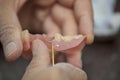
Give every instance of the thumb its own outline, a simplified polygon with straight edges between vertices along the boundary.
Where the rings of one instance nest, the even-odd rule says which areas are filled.
[[[38,69],[43,68],[49,65],[50,63],[50,58],[49,51],[46,45],[40,40],[37,39],[33,41],[32,46],[32,50],[33,58],[30,65],[32,66],[36,65],[39,65],[37,66],[41,68]],[[35,65],[33,65],[33,64],[34,64]]]
[[[38,74],[40,74],[41,71],[45,69],[49,66],[50,62],[49,52],[47,47],[42,41],[37,39],[38,40],[34,40],[32,44],[32,50],[33,58],[26,70],[24,75],[22,79],[23,80],[31,80],[29,79],[34,80],[30,78],[32,78]]]
[[[21,29],[16,13],[12,8],[13,8],[11,3],[9,1],[7,5],[5,3],[1,3],[0,1],[1,8],[0,6],[0,40],[3,46],[5,56],[8,61],[10,61],[14,60],[20,56],[21,54],[22,49],[21,34]]]

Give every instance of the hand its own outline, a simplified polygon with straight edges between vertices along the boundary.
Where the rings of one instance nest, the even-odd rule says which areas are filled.
[[[24,0],[21,0],[20,5],[19,2],[18,4],[19,0],[0,0],[0,40],[3,46],[4,51],[6,59],[9,61],[14,60],[20,56],[22,52],[22,48],[21,33],[21,26],[18,19],[17,15],[18,7],[22,6],[21,4],[25,3],[24,2]]]
[[[94,38],[93,31],[93,18],[92,9],[91,0],[58,0],[35,0],[30,2],[25,3],[27,4],[19,11],[19,16],[21,23],[23,27],[28,29],[32,32],[36,32],[40,33],[40,30],[48,34],[53,36],[55,32],[56,33],[60,33],[64,35],[74,35],[81,34],[87,36],[86,43],[89,44],[93,42],[93,36]]]
[[[21,54],[22,52],[23,44],[22,46],[21,34],[21,30],[24,29],[28,29],[32,32],[37,33],[44,32],[51,36],[52,35],[57,32],[60,33],[61,33],[64,35],[76,35],[79,33],[84,35],[87,36],[86,43],[92,43],[93,41],[93,30],[92,26],[93,26],[92,12],[90,0],[49,0],[29,0],[31,1],[23,0],[11,0],[13,1],[7,0],[1,0],[0,3],[0,39],[3,46],[4,51],[6,59],[9,61],[17,59]],[[72,57],[71,59],[73,59]]]
[[[22,79],[23,80],[87,80],[87,77],[85,72],[80,69],[75,67],[71,65],[66,63],[62,63],[56,64],[53,66],[51,66],[50,59],[50,55],[47,47],[42,41],[38,40],[34,40],[32,45],[33,49],[32,47],[33,58],[31,62],[26,70],[26,71]]]
[[[82,34],[86,36],[86,41],[85,43],[89,44],[93,42],[93,22],[92,9],[90,0],[56,0],[34,0],[34,1],[36,5],[33,9],[33,7],[28,7],[24,6],[20,13],[20,19],[21,23],[23,23],[24,28],[26,28],[26,24],[31,32],[40,32],[40,30],[46,33],[51,36],[52,36],[56,33],[61,33],[63,35],[73,35]],[[72,54],[67,53],[67,58],[68,62],[76,66],[82,67],[81,66],[81,52],[78,47],[78,49],[75,50],[77,51],[72,52]],[[28,5],[35,6],[30,3],[30,2],[26,4]],[[31,9],[33,10],[31,13]],[[33,28],[33,24],[35,25]],[[33,20],[31,21],[30,21],[31,19]],[[33,14],[34,11],[34,16]],[[26,20],[27,18],[28,20]],[[26,14],[27,13],[29,14]],[[31,17],[32,15],[32,18]],[[30,25],[27,25],[28,24]]]
[[[3,46],[5,56],[8,61],[12,61],[18,58],[21,54],[23,50],[23,46],[22,42],[21,33],[22,29],[26,29],[26,28],[30,30],[31,30],[31,26],[30,26],[28,25],[32,25],[32,27],[34,27],[35,28],[31,31],[33,32],[35,29],[39,32],[40,32],[41,28],[37,27],[40,29],[36,29],[36,27],[35,25],[38,25],[33,23],[35,22],[31,13],[34,12],[33,8],[35,8],[33,7],[37,5],[34,4],[34,0],[0,0],[0,40]],[[23,7],[25,10],[26,11],[22,11]],[[21,18],[26,20],[21,21]],[[27,13],[27,16],[24,16],[26,15]],[[24,14],[22,13],[25,13],[25,15]],[[22,17],[23,16],[25,17]]]

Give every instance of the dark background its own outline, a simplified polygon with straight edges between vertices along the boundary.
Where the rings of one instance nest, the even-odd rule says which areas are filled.
[[[118,34],[115,38],[114,37],[112,41],[100,42],[95,40],[95,41],[96,42],[91,45],[85,47],[83,51],[83,68],[86,72],[88,76],[88,80],[120,80],[120,37],[120,33],[118,33]],[[22,58],[21,58],[14,62],[8,63],[10,62],[5,61],[2,50],[0,50],[0,80],[21,80],[22,77],[24,73],[25,69],[29,62],[30,61],[25,60]],[[117,0],[116,6],[115,8],[115,12],[116,12],[120,11],[120,0]]]

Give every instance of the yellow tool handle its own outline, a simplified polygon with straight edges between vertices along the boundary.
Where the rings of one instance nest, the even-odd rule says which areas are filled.
[[[54,58],[55,58],[54,47],[52,43],[52,63],[53,67],[55,63]]]

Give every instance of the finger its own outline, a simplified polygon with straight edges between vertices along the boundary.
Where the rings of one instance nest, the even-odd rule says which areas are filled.
[[[4,2],[5,1],[3,0],[3,2],[1,0],[0,3],[1,7],[0,8],[0,40],[3,46],[5,56],[8,61],[11,61],[17,59],[21,54],[22,49],[21,34],[21,28],[17,17],[16,14],[15,10],[12,10],[15,8],[11,7],[14,5],[12,3],[7,0],[9,2]]]
[[[59,3],[64,6],[68,7],[72,7],[75,1],[76,0],[58,0]]]
[[[53,17],[57,23],[61,26],[63,35],[76,35],[77,33],[77,24],[73,15],[73,12],[71,10],[60,5],[55,5],[53,8],[52,13]],[[63,15],[63,13],[64,13],[64,14]]]
[[[77,33],[77,23],[75,21],[72,11],[68,9],[62,7],[58,5],[56,5],[53,9],[53,15],[54,19],[59,23],[57,24],[61,24],[63,32],[63,35],[76,35]],[[81,67],[81,59],[80,55],[81,57],[80,50],[78,49],[76,50],[70,52],[72,53],[67,53],[69,52],[65,53],[68,55],[66,55],[67,59],[67,63],[68,62],[74,65],[74,66]],[[63,13],[64,11],[64,15]]]
[[[43,26],[43,24],[48,16],[50,11],[50,8],[46,8],[36,7],[35,9],[35,13],[34,20],[32,22],[34,26],[35,27],[31,27],[32,31],[34,30],[34,33],[44,33]]]
[[[82,58],[81,60],[82,54],[82,50],[85,45],[85,44],[84,40],[80,45],[70,49],[66,51],[66,55],[67,61],[68,62],[72,64],[77,67],[82,68]]]
[[[36,3],[35,4],[45,7],[47,7],[53,4],[56,0],[32,0]]]
[[[94,38],[93,35],[93,17],[92,13],[93,15],[92,11],[91,0],[76,0],[74,6],[75,15],[77,19],[79,26],[79,32],[82,34],[86,35],[87,37],[86,43],[90,44],[91,43],[92,43],[94,39],[92,38]]]
[[[48,16],[50,12],[50,8],[36,8],[35,15],[36,19],[40,20],[38,21],[41,22],[43,23]]]
[[[64,28],[62,30],[63,30],[63,35],[77,35],[77,32],[79,32],[77,31],[77,25],[74,18],[73,15],[70,15],[71,17],[68,18],[68,20],[67,19],[64,22],[62,27]],[[67,18],[67,17],[66,18]]]
[[[32,44],[32,50],[33,58],[29,66],[31,67],[35,66],[35,68],[38,68],[39,66],[40,69],[45,67],[49,65],[50,64],[50,60],[49,53],[47,46],[40,40],[34,40]]]
[[[53,21],[51,17],[50,16],[46,18],[48,19],[45,20],[43,27],[44,25],[44,31],[50,36],[54,36],[56,32],[57,33],[60,33],[60,30],[57,24]]]
[[[78,50],[75,52],[76,51],[69,53],[66,54],[67,58],[67,62],[79,68],[82,68],[82,60],[81,59],[82,53]]]

